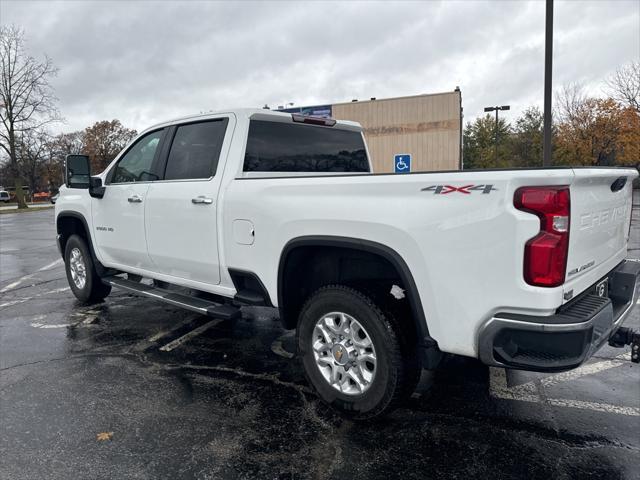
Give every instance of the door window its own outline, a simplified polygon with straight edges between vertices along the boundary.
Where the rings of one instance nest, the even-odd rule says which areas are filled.
[[[157,180],[158,177],[152,171],[152,167],[158,145],[159,145],[162,134],[162,130],[149,133],[137,141],[118,162],[114,170],[110,183],[127,183]]]
[[[168,180],[187,179],[206,179],[215,176],[228,121],[228,117],[211,121],[201,122],[178,126],[171,147],[167,162],[164,179]]]

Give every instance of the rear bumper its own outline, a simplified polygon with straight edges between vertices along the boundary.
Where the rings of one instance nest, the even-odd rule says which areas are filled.
[[[485,323],[479,332],[479,357],[485,364],[534,371],[560,371],[577,367],[595,353],[614,334],[631,312],[640,295],[640,261],[625,260],[606,275],[609,280],[609,296],[599,297],[592,288],[572,301],[564,305],[552,316],[534,316],[504,313],[497,314]]]

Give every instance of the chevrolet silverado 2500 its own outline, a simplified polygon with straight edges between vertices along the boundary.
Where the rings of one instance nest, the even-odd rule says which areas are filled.
[[[102,300],[113,286],[219,318],[235,319],[242,305],[277,306],[284,327],[297,330],[297,349],[308,379],[323,400],[357,418],[369,418],[391,409],[413,392],[422,368],[435,368],[444,353],[474,357],[489,365],[537,371],[561,371],[579,366],[606,342],[620,346],[638,341],[638,335],[620,326],[638,298],[640,263],[626,260],[635,170],[620,168],[567,168],[391,174],[372,174],[364,136],[358,123],[246,109],[183,118],[157,125],[140,134],[101,174],[92,177],[87,156],[68,156],[65,183],[55,207],[59,248],[64,258],[69,285],[77,298],[85,302]]]

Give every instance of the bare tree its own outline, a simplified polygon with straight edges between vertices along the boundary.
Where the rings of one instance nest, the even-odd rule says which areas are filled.
[[[41,188],[40,182],[46,161],[49,155],[48,145],[51,138],[44,129],[32,129],[23,133],[18,140],[17,152],[19,168],[22,175],[27,181],[32,194]]]
[[[584,116],[583,113],[585,103],[588,97],[585,92],[583,85],[578,83],[570,83],[562,86],[561,90],[556,93],[555,98],[555,103],[556,107],[554,113],[554,117],[560,122],[567,122],[572,123],[581,122]]]
[[[640,113],[640,62],[636,61],[624,65],[617,69],[615,73],[606,80],[606,84],[610,95],[616,100],[633,108],[636,112]]]
[[[11,170],[14,180],[19,208],[26,208],[22,187],[22,180],[18,158],[18,140],[29,131],[39,129],[47,124],[61,119],[55,106],[56,98],[49,83],[50,78],[58,73],[51,60],[47,56],[41,63],[26,53],[23,30],[15,26],[0,26],[0,121],[0,147],[8,156]]]
[[[64,182],[63,176],[65,156],[69,154],[81,154],[84,149],[84,131],[76,131],[69,133],[61,133],[50,139],[47,145],[47,155],[45,161],[45,166],[48,183],[49,192],[52,194],[56,193],[60,184]]]
[[[68,133],[61,133],[51,138],[49,144],[52,157],[56,157],[64,159],[65,156],[69,154],[81,154],[84,149],[84,131],[76,131]]]

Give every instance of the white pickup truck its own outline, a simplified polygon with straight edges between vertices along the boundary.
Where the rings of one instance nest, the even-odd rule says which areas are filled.
[[[638,299],[640,263],[626,260],[632,204],[632,180],[639,174],[632,168],[566,168],[390,174],[372,174],[362,128],[356,123],[251,109],[241,109],[184,118],[156,125],[140,134],[101,174],[92,177],[88,157],[68,156],[65,183],[55,207],[58,242],[72,291],[80,301],[90,302],[104,299],[114,286],[218,318],[235,319],[242,305],[277,306],[284,327],[297,330],[297,346],[307,377],[322,399],[355,418],[368,418],[386,412],[412,393],[422,368],[435,368],[444,353],[474,357],[489,365],[539,371],[557,371],[578,367],[606,342],[620,346],[632,343],[637,360],[638,334],[620,326]]]

